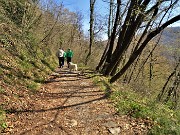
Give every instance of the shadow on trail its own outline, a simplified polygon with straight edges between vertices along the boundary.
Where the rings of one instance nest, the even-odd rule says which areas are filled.
[[[107,96],[105,95],[99,98],[87,101],[80,103],[70,105],[64,106],[60,106],[52,108],[46,109],[32,110],[6,110],[7,113],[16,113],[17,114],[31,112],[31,113],[40,112],[44,112],[56,110],[60,110],[64,109],[78,106],[90,103],[95,101],[99,101],[107,98]]]
[[[61,89],[71,89],[73,88],[74,90],[66,92],[51,93],[42,91],[36,93],[38,98],[45,100],[50,99],[65,98],[65,100],[60,106],[54,107],[47,109],[33,109],[20,110],[10,109],[5,111],[8,113],[16,113],[14,114],[26,113],[31,112],[29,113],[40,112],[44,112],[56,110],[62,110],[62,109],[74,107],[90,103],[96,101],[102,100],[107,98],[106,92],[105,94],[101,91],[100,90],[90,91],[80,91],[87,88],[93,88],[94,86],[95,85],[89,86],[83,86],[67,85],[69,86],[61,87]],[[70,72],[70,73],[65,70],[63,70],[59,71],[55,72],[57,73],[50,75],[53,76],[53,80],[52,81],[52,77],[49,82],[45,82],[48,83],[62,81],[57,79],[57,78],[66,77],[74,77],[78,76],[79,73],[74,73]],[[101,96],[101,97],[79,103],[77,103],[69,105],[65,105],[65,104],[68,100],[69,99],[75,97],[91,97],[95,96]],[[87,78],[82,75],[83,79],[85,78]],[[63,81],[70,81],[68,80],[68,79],[64,80]],[[75,81],[76,79],[71,80],[71,81]],[[63,75],[59,75],[60,72]]]
[[[82,78],[72,79],[64,80],[66,79],[62,80],[57,80],[56,78],[52,78],[44,82],[46,84],[56,82],[67,82],[76,81],[84,79],[90,79],[88,78]],[[59,78],[63,78],[61,77],[56,77]],[[66,77],[68,76],[63,76]],[[72,76],[71,75],[71,77],[72,77]]]
[[[104,76],[101,74],[95,74],[95,72],[93,71],[83,71],[85,72],[77,71],[73,71],[71,72],[67,69],[60,69],[60,70],[55,72],[55,73],[50,75],[50,77],[46,82],[45,80],[45,84],[55,82],[70,81],[76,81],[84,79],[88,79],[98,76]],[[71,77],[69,78],[74,77],[77,79],[72,79],[66,80],[68,79],[60,80],[56,80],[59,78],[65,78],[67,77]],[[89,74],[93,74],[94,72],[94,75],[90,76],[86,76]]]
[[[70,81],[76,81],[84,79],[89,79],[92,77],[85,76],[78,73],[74,73],[70,72],[72,73],[66,73],[65,71],[61,73],[56,72],[58,73],[54,74],[53,73],[47,81],[45,81],[45,84],[55,82]],[[59,78],[63,79],[61,78],[68,78],[66,77],[70,78],[74,78],[72,79],[68,79],[58,80]]]
[[[65,98],[69,97],[70,94],[74,94],[70,96],[72,97],[71,98],[75,97],[79,97],[83,98],[88,97],[103,96],[105,94],[102,94],[102,91],[98,90],[100,91],[91,91],[87,92],[89,91],[83,92],[83,91],[81,92],[79,91],[85,89],[83,88],[78,91],[77,90],[66,92],[53,93],[45,92],[40,92],[36,93],[39,98],[41,97],[43,100],[54,99]]]
[[[92,103],[96,101],[100,101],[108,98],[108,94],[107,93],[100,90],[93,90],[93,89],[95,85],[90,84],[90,86],[85,84],[79,85],[74,85],[69,81],[76,81],[80,80],[87,79],[97,76],[96,74],[90,77],[85,75],[78,72],[69,72],[66,70],[59,70],[61,71],[57,71],[53,74],[49,76],[51,77],[44,83],[52,83],[52,90],[56,87],[60,87],[62,91],[61,92],[54,92],[40,91],[36,92],[36,98],[40,99],[41,100],[52,100],[60,98],[64,98],[63,102],[60,104],[56,104],[55,106],[43,109],[41,109],[41,107],[34,109],[30,107],[26,109],[7,109],[6,112],[10,114],[14,114],[19,115],[29,113],[33,115],[35,115],[32,113],[37,113],[41,115],[41,113],[47,112],[52,113],[52,111],[55,111],[55,114],[53,114],[53,119],[50,120],[38,125],[38,124],[33,125],[24,131],[19,134],[21,135],[28,134],[32,131],[36,129],[41,128],[45,129],[44,125],[45,126],[46,126],[52,130],[53,130],[51,126],[50,125],[52,124],[60,130],[67,134],[69,134],[67,129],[62,125],[57,123],[56,121],[58,117],[63,110],[64,109],[81,107],[81,105],[86,105]],[[82,101],[78,103],[76,103],[72,102],[71,104],[67,104],[69,99],[75,97],[85,98],[86,100],[87,101]],[[60,83],[57,83],[53,84],[53,82],[69,82],[70,85],[62,86],[60,86]],[[91,99],[87,100],[89,96],[90,98]],[[63,91],[64,90],[70,90],[68,91]],[[89,89],[89,91],[87,90],[85,89]]]

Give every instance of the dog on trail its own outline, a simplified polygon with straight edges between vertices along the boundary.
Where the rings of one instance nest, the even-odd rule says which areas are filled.
[[[75,64],[71,62],[69,62],[69,66],[70,72],[73,71],[77,71],[77,64]]]

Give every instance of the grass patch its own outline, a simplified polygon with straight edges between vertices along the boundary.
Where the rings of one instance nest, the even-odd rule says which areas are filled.
[[[0,94],[6,93],[5,92],[5,91],[0,85]]]
[[[32,81],[33,82],[29,82],[27,85],[28,90],[29,89],[34,93],[36,93],[39,88],[40,84]]]
[[[101,90],[105,91],[105,96],[110,97],[111,93],[112,93],[113,85],[109,83],[107,78],[101,76],[97,76],[93,78],[94,83],[97,85],[101,88]]]
[[[149,134],[157,134],[157,135],[161,134],[165,135],[166,134],[171,134],[176,135],[180,134],[180,113],[177,109],[177,111],[169,109],[169,106],[164,105],[159,103],[154,102],[154,100],[148,99],[144,97],[143,98],[139,95],[129,90],[130,91],[115,91],[111,96],[111,98],[114,102],[117,109],[117,112],[120,114],[124,114],[137,118],[150,119],[152,122],[153,123],[152,128],[149,132]]]
[[[27,69],[25,70],[29,69],[28,70],[32,68],[31,62],[30,64],[29,62],[24,60],[25,61],[21,60],[23,61],[19,61],[19,66],[20,64],[22,69]]]
[[[52,67],[50,63],[43,59],[40,61],[52,71],[56,70],[54,69],[56,68]]]
[[[0,106],[0,134],[2,131],[3,130],[8,127],[7,126],[7,125],[5,121],[6,115],[5,111],[2,110]]]
[[[45,78],[38,78],[34,80],[34,82],[39,83],[45,83]]]
[[[0,66],[0,75],[3,75],[3,70]]]

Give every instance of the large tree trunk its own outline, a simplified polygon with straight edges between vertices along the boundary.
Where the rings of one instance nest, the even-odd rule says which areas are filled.
[[[99,70],[102,66],[103,64],[105,65],[104,66],[101,71],[102,73],[105,70],[107,63],[106,64],[104,64],[106,62],[105,61],[107,62],[107,58],[109,60],[112,54],[112,52],[114,44],[115,39],[117,35],[116,33],[117,29],[117,26],[120,14],[120,4],[118,4],[117,9],[116,16],[114,24],[113,31],[111,28],[112,24],[113,26],[112,14],[113,16],[112,10],[113,12],[113,4],[114,0],[110,0],[110,8],[109,12],[108,25],[108,41],[106,47],[99,63],[97,67],[96,68],[97,71],[99,71]],[[119,0],[117,0],[117,3],[121,3],[121,1]],[[110,32],[112,31],[112,33]]]
[[[114,76],[110,79],[110,83],[113,83],[114,82],[122,76],[125,72],[131,65],[135,60],[141,53],[143,50],[147,45],[150,40],[158,34],[165,28],[169,25],[179,20],[180,20],[180,15],[179,15],[175,17],[165,23],[160,27],[150,33],[149,33],[147,37],[139,48],[140,49],[138,49],[135,51],[133,53],[124,67]]]
[[[113,21],[112,15],[113,17],[113,6],[114,0],[110,0],[109,8],[109,12],[108,23],[108,39],[111,35],[113,22],[112,19]]]
[[[86,57],[85,64],[87,65],[88,62],[91,55],[93,43],[94,41],[94,26],[93,28],[94,24],[94,7],[96,0],[90,0],[90,40],[89,47],[89,51]]]
[[[126,19],[124,25],[123,24],[122,29],[119,35],[118,41],[116,49],[115,48],[115,52],[111,58],[111,61],[109,61],[108,67],[107,67],[105,72],[104,75],[109,75],[111,72],[113,68],[116,64],[117,63],[117,59],[119,59],[119,56],[118,58],[116,52],[120,50],[118,49],[117,48],[120,48],[121,45],[123,40],[122,40],[125,35],[128,25],[127,25],[130,19],[133,8],[134,3],[132,2],[131,1],[130,7],[128,11]],[[120,51],[119,54],[121,53]]]
[[[149,2],[148,0],[145,0],[142,5],[136,5],[139,4],[135,1],[131,1],[127,14],[125,21],[122,27],[122,29],[119,35],[117,46],[112,56],[112,57],[111,61],[104,74],[105,75],[110,75],[114,68],[115,68],[116,71],[118,61],[121,59],[124,53],[128,48],[135,34],[135,33],[141,24],[145,16],[142,14],[144,11]],[[140,6],[141,10],[141,13],[137,14],[136,11]]]
[[[104,63],[106,63],[103,68],[103,70],[105,70],[107,66],[108,66],[111,61],[112,53],[113,49],[116,36],[116,32],[117,30],[119,17],[120,13],[120,9],[121,1],[119,0],[117,0],[117,9],[116,16],[113,29],[112,33],[109,39],[110,41],[109,47],[106,56],[107,54],[106,58],[106,62]]]
[[[111,59],[108,59],[107,63],[105,63],[107,67],[104,72],[105,77],[106,76],[109,75],[113,75],[116,71],[119,66],[122,62],[121,61],[122,57],[124,56],[128,49],[131,44],[133,37],[134,39],[135,34],[140,27],[144,22],[147,19],[146,16],[150,16],[148,17],[152,19],[149,19],[149,20],[146,24],[147,27],[145,28],[141,38],[140,39],[135,48],[133,53],[139,51],[135,51],[139,49],[140,49],[141,42],[145,41],[146,39],[144,39],[146,35],[146,37],[147,39],[147,30],[151,27],[150,23],[152,23],[154,19],[157,15],[159,7],[164,1],[159,1],[153,5],[152,6],[151,8],[147,8],[149,7],[150,0],[146,0],[142,1],[131,1],[131,2],[128,9],[124,23],[121,30],[119,34],[117,46],[115,50],[111,56]],[[133,63],[134,61],[130,56],[128,63],[129,64],[131,65],[131,59]],[[120,71],[121,73],[124,69],[126,72],[126,68],[123,67]],[[176,2],[172,3],[167,10]],[[132,56],[134,57],[134,53]],[[140,54],[142,52],[141,50]],[[138,56],[140,55],[139,53]]]
[[[109,39],[108,42],[102,56],[98,65],[96,68],[96,71],[99,71],[101,67],[104,63],[107,56],[107,52],[109,47]]]
[[[106,62],[110,63],[109,62],[111,61],[111,57],[114,45],[114,42],[116,37],[116,33],[118,25],[119,16],[120,12],[120,8],[121,2],[120,0],[117,0],[117,9],[115,21],[112,34],[111,33],[110,44],[109,49],[107,53],[107,57]]]

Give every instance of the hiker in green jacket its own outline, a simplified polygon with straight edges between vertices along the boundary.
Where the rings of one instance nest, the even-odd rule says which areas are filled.
[[[66,53],[67,63],[69,69],[69,61],[70,63],[73,56],[73,52],[69,47]]]

